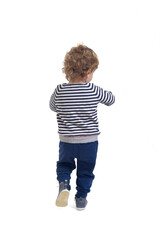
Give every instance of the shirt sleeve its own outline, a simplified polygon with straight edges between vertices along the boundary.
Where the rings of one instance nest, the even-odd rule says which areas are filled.
[[[51,96],[49,103],[49,106],[52,111],[57,112],[56,107],[55,101],[56,95],[56,88]]]
[[[99,102],[108,106],[112,105],[115,101],[115,97],[112,93],[111,91],[107,91],[102,89],[101,87],[99,90],[100,95],[100,99]]]

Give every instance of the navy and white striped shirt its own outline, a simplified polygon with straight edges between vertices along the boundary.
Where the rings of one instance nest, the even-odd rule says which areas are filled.
[[[100,134],[98,126],[97,111],[97,107],[98,103],[102,103],[108,106],[112,105],[115,101],[114,95],[109,91],[105,91],[101,88],[97,86],[92,83],[87,83],[69,84],[65,83],[57,86],[54,92],[51,97],[50,102],[50,108],[57,113],[58,129],[58,134],[66,136],[88,136]]]

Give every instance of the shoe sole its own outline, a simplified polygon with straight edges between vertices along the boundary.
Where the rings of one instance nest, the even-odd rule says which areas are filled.
[[[69,191],[68,190],[65,190],[61,191],[57,198],[56,202],[56,206],[60,207],[64,207],[68,205]]]
[[[77,208],[77,207],[75,208],[79,211],[85,210],[85,208]]]

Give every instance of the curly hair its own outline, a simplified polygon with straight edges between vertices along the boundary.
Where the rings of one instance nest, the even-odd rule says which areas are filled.
[[[71,48],[71,50],[70,51],[66,53],[64,61],[64,66],[62,69],[63,73],[65,73],[67,81],[68,80],[73,80],[79,79],[83,80],[87,75],[89,73],[93,72],[98,68],[99,62],[98,58],[95,52],[91,49],[84,45],[81,44],[76,47]]]

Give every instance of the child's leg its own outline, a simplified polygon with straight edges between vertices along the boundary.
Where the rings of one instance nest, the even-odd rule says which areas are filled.
[[[98,141],[95,142],[82,144],[79,144],[78,149],[77,168],[77,192],[76,197],[78,198],[83,197],[81,198],[86,198],[87,195],[90,191],[94,177],[93,171],[95,166],[97,154],[98,146]]]
[[[73,144],[68,143],[60,142],[59,147],[59,160],[57,163],[57,179],[59,182],[59,191],[58,196],[56,200],[56,205],[60,207],[64,207],[68,205],[68,201],[69,195],[70,186],[69,184],[71,176],[70,175],[74,168],[75,170],[74,152]]]
[[[74,170],[76,166],[75,167],[74,154],[74,148],[73,144],[68,143],[60,142],[59,147],[59,161],[57,163],[57,179],[59,182],[60,183],[66,181],[64,180],[68,180],[68,184],[70,181],[71,176],[70,176],[72,171]]]

